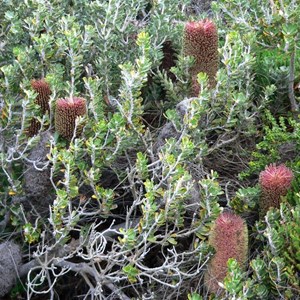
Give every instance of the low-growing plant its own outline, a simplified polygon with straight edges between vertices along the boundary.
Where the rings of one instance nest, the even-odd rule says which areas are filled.
[[[297,222],[299,204],[298,119],[298,94],[291,86],[297,84],[299,47],[298,20],[299,5],[294,1],[268,1],[224,0],[212,3],[210,11],[201,15],[193,14],[197,1],[183,0],[150,1],[146,0],[70,1],[6,0],[1,3],[0,20],[0,248],[10,243],[20,252],[15,258],[15,268],[1,268],[0,297],[14,296],[26,299],[149,299],[297,299],[299,295],[299,243]],[[259,221],[259,174],[268,165],[285,163],[294,173],[292,188]],[[238,230],[244,240],[230,248],[243,255],[222,254],[222,274],[217,278],[223,294],[212,296],[207,293],[207,270],[218,258],[220,245],[213,243],[216,224],[223,218],[229,206],[233,211],[228,218],[238,220],[238,226],[228,229],[232,242]],[[249,265],[242,266],[245,256],[247,224],[250,232]],[[12,256],[3,255],[3,266],[10,265]],[[191,32],[198,41],[194,43],[189,39]]]

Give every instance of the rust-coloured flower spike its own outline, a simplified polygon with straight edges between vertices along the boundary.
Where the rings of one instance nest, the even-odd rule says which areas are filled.
[[[36,135],[39,131],[41,127],[41,123],[39,122],[37,118],[33,117],[30,121],[30,124],[26,131],[26,133],[28,137],[32,137]]]
[[[45,114],[48,110],[49,112],[49,101],[51,93],[50,87],[48,83],[44,80],[46,79],[41,79],[39,80],[33,80],[31,81],[31,85],[34,91],[38,94],[36,98],[36,102],[41,108],[43,114]]]
[[[79,116],[84,116],[86,113],[86,99],[78,97],[74,97],[71,98],[58,99],[56,103],[55,120],[55,128],[58,133],[67,139],[70,140],[73,136],[74,131],[76,118]],[[80,128],[76,134],[80,134]]]
[[[176,65],[175,58],[176,60],[176,53],[171,41],[165,41],[162,45],[163,58],[159,67],[161,70],[165,70],[169,78],[173,81],[177,80],[176,79],[176,76],[169,70]]]
[[[199,72],[203,72],[207,74],[209,81],[209,85],[211,88],[215,86],[216,82],[215,78],[218,68],[218,37],[217,28],[215,24],[209,19],[199,21],[195,22],[187,22],[185,26],[184,33],[184,38],[183,42],[184,52],[185,55],[193,56],[195,60],[195,63],[191,71],[194,83],[196,81],[196,77]],[[194,93],[198,91],[197,90],[192,92]]]
[[[280,203],[281,197],[286,195],[291,186],[292,181],[294,176],[292,171],[283,164],[276,166],[276,164],[270,164],[272,165],[266,166],[265,170],[260,173],[259,178],[259,183],[261,187],[262,194],[260,198],[260,215],[264,216],[270,207],[280,208]]]
[[[49,101],[51,93],[51,90],[49,84],[44,80],[46,79],[41,79],[37,80],[32,80],[31,82],[31,86],[32,88],[37,94],[35,101],[41,108],[42,113],[45,114],[50,109],[49,106]],[[40,131],[41,125],[39,121],[35,118],[31,118],[30,124],[27,130],[27,134],[30,138],[31,137],[35,135]]]
[[[209,238],[209,244],[215,248],[215,253],[208,265],[208,268],[204,277],[204,283],[207,290],[210,293],[221,294],[222,289],[218,283],[222,283],[227,273],[227,262],[229,258],[235,258],[242,268],[247,260],[248,252],[248,232],[247,225],[241,217],[231,212],[227,211],[220,214],[212,228]]]

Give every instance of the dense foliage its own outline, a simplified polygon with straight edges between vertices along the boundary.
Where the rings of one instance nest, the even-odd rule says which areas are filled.
[[[299,159],[300,137],[299,114],[300,86],[300,6],[296,0],[219,0],[215,2],[183,0],[25,0],[2,0],[0,14],[0,235],[0,297],[18,299],[300,299],[300,166]]]

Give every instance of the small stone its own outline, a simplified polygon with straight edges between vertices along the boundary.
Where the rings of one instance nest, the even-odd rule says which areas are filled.
[[[12,289],[15,284],[17,280],[18,274],[18,270],[21,264],[22,259],[22,255],[20,246],[10,241],[8,241],[0,244],[0,255],[1,259],[0,268],[0,297],[4,296]]]

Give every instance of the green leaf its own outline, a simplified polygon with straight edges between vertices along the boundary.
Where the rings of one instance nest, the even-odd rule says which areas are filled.
[[[188,294],[188,300],[202,300],[203,299],[202,296],[201,296],[198,294],[194,292],[192,294]]]
[[[128,265],[123,267],[122,269],[124,273],[128,278],[130,282],[130,283],[134,283],[137,282],[137,278],[136,277],[138,276],[139,272],[139,270],[131,264]]]

